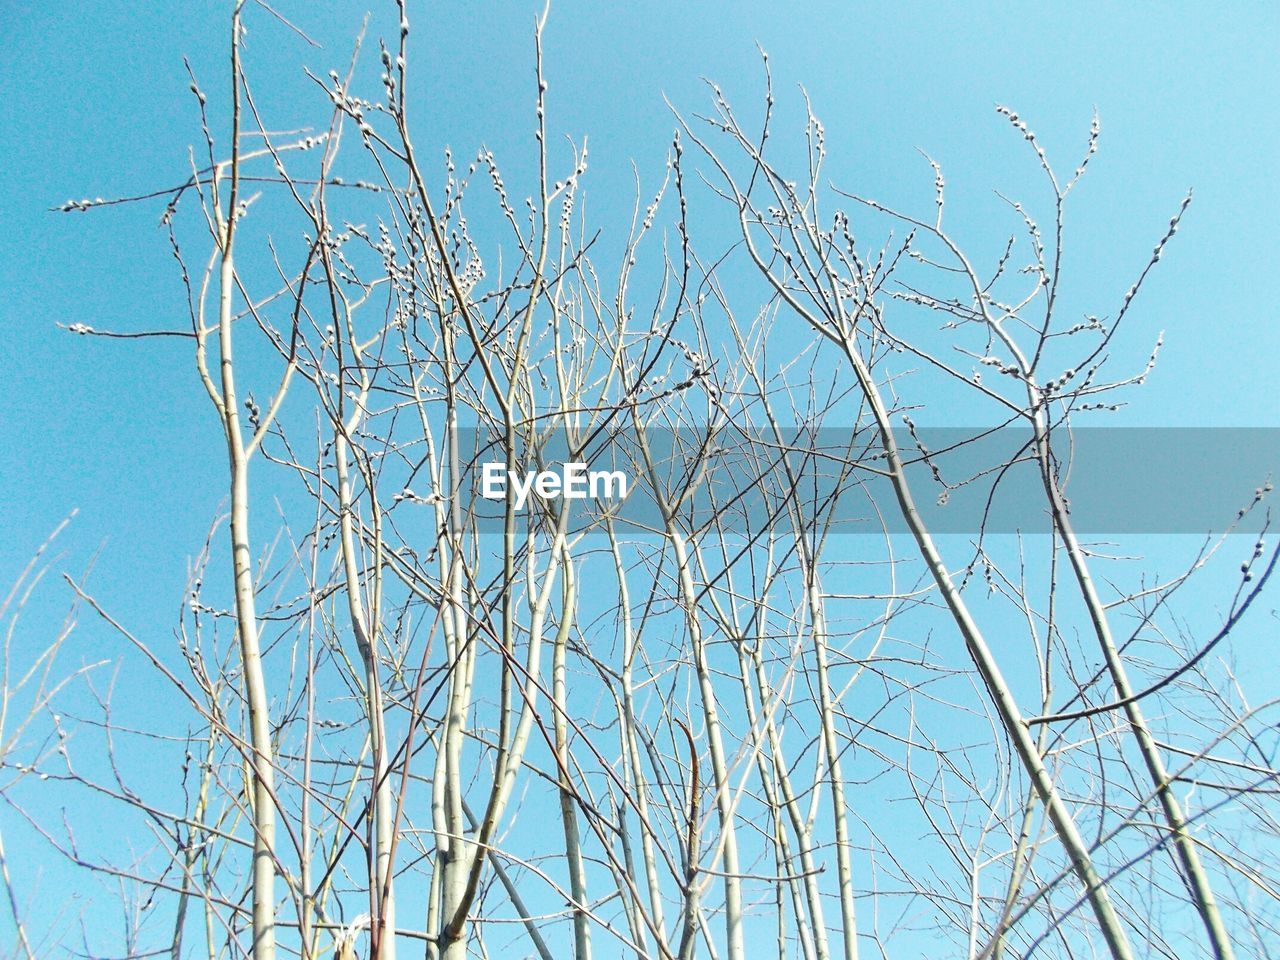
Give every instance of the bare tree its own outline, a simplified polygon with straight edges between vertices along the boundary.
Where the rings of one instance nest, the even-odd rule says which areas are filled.
[[[1220,655],[1268,583],[1277,559],[1264,523],[1220,622],[1207,636],[1190,630],[1174,603],[1199,571],[1221,563],[1261,512],[1268,486],[1174,578],[1152,582],[1075,531],[1067,472],[1077,418],[1103,414],[1155,368],[1113,375],[1115,337],[1179,223],[1183,204],[1110,320],[1063,315],[1068,200],[1099,143],[1095,119],[1081,164],[1063,181],[1020,116],[1001,108],[1045,174],[1049,217],[1012,200],[1013,235],[993,256],[970,254],[944,221],[945,182],[934,162],[934,208],[917,215],[827,185],[825,132],[806,100],[799,173],[774,166],[775,99],[765,66],[764,112],[751,126],[712,85],[710,115],[679,115],[664,171],[640,178],[631,222],[595,227],[583,213],[588,140],[553,149],[540,17],[532,39],[535,178],[512,194],[491,151],[429,159],[415,146],[409,14],[401,2],[398,31],[376,44],[380,78],[369,88],[362,35],[344,72],[311,78],[328,115],[315,129],[279,134],[261,112],[239,52],[247,29],[282,29],[268,10],[233,8],[226,132],[216,137],[203,84],[192,77],[205,155],[165,197],[163,219],[189,298],[189,329],[75,332],[188,346],[226,442],[229,498],[199,551],[171,641],[116,619],[85,578],[68,579],[75,598],[126,645],[120,669],[158,674],[174,707],[146,729],[122,721],[90,671],[94,715],[54,716],[53,647],[6,692],[5,709],[40,670],[45,681],[3,749],[4,769],[125,819],[152,842],[127,860],[83,848],[73,829],[2,793],[55,852],[138,897],[125,946],[130,955],[391,958],[406,950],[442,960],[507,953],[692,958],[896,956],[931,937],[968,956],[1257,954],[1274,939],[1274,731],[1269,704],[1250,704]],[[1017,470],[1031,470],[1050,526],[1042,533],[1010,535],[990,520]],[[959,395],[991,424],[939,450],[917,423]],[[923,504],[979,488],[990,492],[966,537],[944,537]],[[598,465],[625,496],[569,497],[569,464]],[[2,870],[24,955],[34,955],[7,870]],[[1018,436],[1015,450],[987,457],[986,436]],[[477,495],[493,468],[505,495]],[[155,774],[129,773],[141,751]]]

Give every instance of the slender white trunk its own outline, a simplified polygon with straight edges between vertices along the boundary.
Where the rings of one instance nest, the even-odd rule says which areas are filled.
[[[858,960],[857,931],[851,851],[843,779],[839,757],[839,750],[832,711],[833,707],[828,676],[826,621],[816,571],[810,562],[806,575],[808,579],[807,595],[817,663],[822,735],[827,756],[827,772],[830,789],[835,829],[838,886],[841,910],[844,960]]]
[[[563,607],[555,641],[553,661],[553,731],[558,773],[561,813],[564,830],[566,856],[570,877],[570,891],[573,902],[574,960],[590,960],[591,955],[589,919],[585,907],[587,895],[584,869],[577,818],[577,806],[570,780],[571,759],[568,738],[566,667],[567,642],[573,619],[576,591],[572,561],[567,556],[563,566],[562,596]]]
[[[694,662],[703,709],[721,837],[725,892],[725,933],[728,960],[745,960],[740,868],[734,821],[734,797],[729,779],[720,721],[710,669],[707,661],[705,641],[697,614],[697,599],[690,568],[690,561],[684,539],[672,522],[667,522],[667,531],[675,556],[686,620],[693,648]]]
[[[1166,766],[1138,702],[1132,699],[1134,692],[1112,634],[1104,606],[1093,583],[1083,551],[1076,537],[1052,469],[1043,421],[1037,417],[1037,444],[1044,483],[1052,505],[1055,520],[1107,665],[1118,699],[1124,702],[1124,710],[1159,800],[1166,824],[1173,838],[1176,855],[1185,882],[1204,925],[1216,960],[1234,960],[1234,952],[1210,883],[1199,857],[1196,842],[1187,831],[1187,821],[1172,787]]]
[[[352,627],[365,669],[365,700],[372,756],[373,822],[375,838],[374,851],[374,868],[370,876],[373,923],[375,927],[378,960],[396,960],[395,903],[392,857],[394,842],[394,817],[382,695],[378,667],[378,625],[376,608],[371,622],[364,607],[354,533],[353,509],[348,460],[349,450],[344,427],[340,425],[335,435],[334,452],[338,477],[339,517],[346,594]]]
[[[982,634],[966,605],[914,504],[886,408],[850,334],[843,339],[843,351],[853,367],[862,392],[870,406],[877,426],[888,469],[898,503],[923,559],[937,585],[1019,757],[1047,809],[1056,832],[1079,879],[1114,960],[1132,960],[1133,956],[1124,928],[1076,824],[1032,738],[1024,718]]]
[[[231,241],[233,220],[224,227],[223,250],[220,268],[219,321],[222,418],[228,447],[231,482],[231,506],[230,525],[237,629],[250,731],[254,835],[252,878],[253,960],[275,960],[274,879],[275,802],[273,748],[257,624],[255,592],[249,534],[249,509],[248,464],[238,411],[232,352],[232,300],[235,284]]]
[[[636,639],[632,621],[626,571],[613,523],[609,520],[606,525],[619,586],[619,606],[622,624],[622,639],[620,745],[623,762],[624,784],[632,789],[640,825],[641,857],[643,861],[647,888],[649,921],[657,932],[656,938],[661,941],[666,931],[657,860],[653,839],[653,831],[648,812],[648,789],[636,731],[636,713],[634,683],[634,662],[637,651]],[[643,956],[645,943],[644,924],[635,923],[635,936]],[[620,810],[620,823],[625,831],[625,812]],[[624,847],[630,864],[630,844],[626,843]]]

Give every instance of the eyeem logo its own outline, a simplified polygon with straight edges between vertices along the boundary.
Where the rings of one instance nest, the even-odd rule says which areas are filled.
[[[581,462],[564,463],[561,470],[526,471],[522,476],[515,471],[507,470],[505,464],[489,462],[482,466],[481,493],[486,500],[505,500],[514,492],[514,506],[518,510],[523,508],[530,494],[534,493],[544,500],[557,499],[575,499],[616,500],[626,498],[629,488],[627,476],[621,471],[588,471],[586,464]]]

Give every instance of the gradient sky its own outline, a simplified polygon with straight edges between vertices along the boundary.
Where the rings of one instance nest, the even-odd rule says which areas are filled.
[[[1280,330],[1273,293],[1280,191],[1277,185],[1280,9],[1275,4],[1077,3],[1035,8],[1016,4],[716,3],[598,3],[558,0],[545,35],[551,130],[591,139],[590,202],[602,224],[631,209],[634,160],[643,176],[658,177],[674,125],[665,98],[689,113],[707,105],[700,77],[715,79],[735,102],[754,109],[762,91],[757,42],[769,52],[786,133],[803,129],[795,85],[803,83],[829,134],[829,177],[845,188],[910,209],[929,209],[933,176],[916,149],[927,150],[945,168],[957,222],[979,246],[1007,233],[994,188],[1044,201],[1033,159],[993,106],[1008,103],[1026,118],[1062,169],[1078,160],[1095,107],[1102,120],[1102,147],[1075,201],[1075,271],[1089,280],[1094,312],[1112,312],[1189,187],[1196,190],[1191,210],[1140,305],[1133,324],[1140,354],[1160,328],[1167,334],[1158,374],[1116,423],[1280,426],[1275,387]],[[0,11],[6,54],[0,73],[0,306],[4,455],[0,460],[0,582],[7,583],[60,518],[80,510],[62,542],[65,569],[80,571],[99,549],[93,583],[125,623],[172,622],[192,556],[225,495],[222,439],[183,340],[119,343],[75,337],[56,325],[78,323],[121,331],[183,326],[184,301],[154,202],[66,216],[49,210],[70,198],[128,195],[172,185],[187,176],[187,150],[200,136],[182,57],[206,84],[223,84],[227,3],[9,2]],[[460,157],[487,142],[513,185],[530,170],[532,20],[540,3],[414,4],[419,88],[415,107],[422,145],[452,144]],[[367,7],[374,37],[394,4],[278,0],[275,7],[304,25],[321,46],[312,49],[255,8],[244,59],[262,104],[278,128],[323,115],[323,103],[298,68],[343,69]],[[91,632],[74,656],[88,658],[104,634]]]
[[[929,203],[930,174],[915,148],[925,149],[945,166],[957,218],[980,240],[999,212],[992,189],[1039,191],[1029,154],[992,108],[1006,102],[1022,112],[1063,168],[1075,163],[1095,106],[1104,125],[1101,151],[1075,202],[1079,271],[1097,276],[1093,310],[1112,309],[1189,187],[1197,192],[1185,225],[1150,288],[1134,327],[1146,344],[1161,327],[1169,332],[1159,372],[1123,421],[1143,424],[1275,425],[1274,357],[1280,352],[1280,330],[1268,279],[1277,273],[1273,226],[1280,218],[1274,159],[1279,152],[1277,8],[1266,4],[1070,4],[1032,15],[1016,5],[812,4],[786,16],[773,4],[600,4],[564,2],[554,6],[546,41],[553,130],[592,138],[589,198],[601,220],[631,206],[633,161],[656,177],[674,125],[662,94],[684,111],[706,105],[699,77],[715,78],[740,105],[758,104],[761,77],[755,42],[769,51],[781,106],[795,111],[794,85],[804,83],[829,132],[832,181],[905,208]],[[3,421],[8,455],[0,465],[0,519],[7,535],[0,574],[6,573],[75,505],[78,543],[110,542],[103,573],[120,551],[134,552],[133,567],[169,587],[178,581],[164,548],[198,535],[221,493],[218,432],[180,341],[126,345],[82,340],[56,328],[58,322],[134,331],[181,323],[182,298],[153,203],[64,216],[48,210],[65,199],[139,193],[180,180],[199,132],[182,60],[186,55],[205,84],[221,82],[225,6],[211,3],[8,3],[0,14],[7,46],[1,98],[0,261],[7,294],[0,303],[0,375],[9,385]],[[487,142],[516,183],[529,154],[531,27],[535,4],[454,4],[417,16],[423,101],[417,112],[424,142],[451,143],[460,156]],[[284,4],[324,47],[312,50],[263,17],[254,21],[245,60],[262,98],[280,120],[314,117],[315,93],[296,68],[304,62],[319,74],[345,63],[367,4]]]

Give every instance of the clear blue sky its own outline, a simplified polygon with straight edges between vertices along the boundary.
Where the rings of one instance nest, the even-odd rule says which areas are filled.
[[[1268,279],[1277,274],[1273,225],[1279,222],[1276,7],[1268,4],[1070,4],[1032,12],[1020,5],[708,4],[555,4],[547,39],[552,129],[592,138],[591,201],[602,218],[632,202],[632,159],[656,176],[673,126],[662,93],[686,111],[706,104],[698,77],[717,79],[738,103],[754,106],[761,86],[755,41],[768,49],[783,106],[796,83],[805,83],[830,135],[833,181],[903,206],[928,204],[930,180],[917,146],[944,164],[959,217],[980,232],[997,209],[990,190],[1030,184],[1028,155],[992,109],[998,101],[1017,107],[1063,166],[1075,161],[1095,105],[1104,123],[1101,154],[1076,203],[1077,252],[1096,273],[1096,310],[1112,307],[1189,186],[1197,199],[1137,318],[1144,339],[1162,327],[1169,331],[1160,371],[1129,422],[1261,425],[1276,423],[1274,377],[1280,330]],[[181,295],[153,204],[66,217],[47,209],[69,198],[123,195],[175,182],[186,173],[186,147],[199,137],[181,58],[187,55],[204,83],[223,82],[224,3],[88,3],[13,3],[0,12],[7,48],[0,99],[3,323],[0,374],[10,386],[3,421],[8,455],[0,466],[0,519],[6,532],[4,573],[73,506],[80,543],[111,542],[101,572],[122,561],[166,588],[177,586],[171,551],[188,549],[221,494],[217,432],[181,342],[129,346],[76,339],[54,325],[81,321],[100,328],[141,329],[181,323]],[[515,181],[528,152],[530,28],[536,4],[450,4],[418,12],[415,40],[431,51],[418,115],[424,141],[449,142],[462,155],[488,142]],[[295,69],[303,61],[320,74],[343,63],[368,3],[283,4],[325,46],[312,51],[257,16],[245,59],[276,118],[313,118],[314,94]]]
[[[924,148],[944,166],[959,220],[979,241],[992,238],[993,188],[1037,190],[1028,152],[993,109],[996,102],[1015,106],[1063,168],[1077,160],[1095,107],[1102,118],[1102,146],[1075,204],[1077,270],[1092,278],[1096,312],[1112,311],[1190,186],[1196,199],[1135,320],[1142,343],[1167,330],[1159,373],[1125,416],[1140,424],[1280,425],[1276,407],[1280,325],[1275,305],[1276,249],[1280,8],[1272,4],[960,4],[561,2],[554,3],[546,43],[551,130],[592,139],[591,202],[601,220],[631,207],[633,159],[651,178],[660,170],[674,123],[662,95],[687,112],[706,105],[699,77],[715,79],[736,102],[754,107],[761,91],[757,42],[768,50],[785,119],[799,133],[794,87],[803,82],[829,134],[829,176],[844,187],[908,208],[928,209],[932,175],[915,150]],[[199,133],[182,57],[207,84],[224,84],[227,3],[187,2],[54,4],[10,0],[0,13],[6,52],[0,71],[0,377],[6,385],[0,465],[0,584],[6,584],[36,545],[74,507],[80,513],[66,539],[68,569],[80,569],[100,545],[94,585],[126,623],[171,623],[192,555],[225,493],[221,438],[183,341],[120,344],[73,337],[57,323],[128,331],[183,326],[183,299],[154,202],[69,216],[48,211],[66,199],[140,193],[183,180]],[[531,23],[540,3],[454,3],[416,7],[420,140],[468,155],[483,142],[493,148],[513,184],[529,169]],[[318,97],[296,68],[342,69],[366,8],[376,11],[371,34],[389,22],[391,4],[277,1],[276,7],[305,26],[322,46],[310,50],[256,9],[245,62],[274,125],[317,117]]]
[[[803,81],[830,133],[834,181],[901,205],[928,202],[929,176],[914,148],[925,148],[943,164],[956,195],[980,216],[993,188],[1024,180],[1028,158],[991,108],[999,101],[1017,107],[1064,166],[1074,161],[1095,105],[1103,121],[1102,150],[1076,204],[1082,251],[1097,265],[1100,307],[1116,300],[1188,186],[1197,189],[1191,214],[1145,303],[1141,324],[1170,331],[1161,370],[1134,416],[1148,423],[1275,424],[1274,356],[1280,353],[1280,326],[1266,280],[1277,273],[1273,231],[1280,214],[1274,159],[1280,147],[1275,7],[1255,4],[1074,5],[1032,15],[1015,5],[810,4],[790,15],[773,5],[596,4],[563,2],[554,7],[547,42],[553,129],[590,136],[594,150],[589,193],[598,211],[631,203],[631,159],[655,172],[673,127],[662,93],[685,110],[704,105],[699,76],[714,78],[745,105],[760,91],[756,40],[769,51],[781,95]],[[3,423],[10,455],[0,467],[0,516],[18,557],[74,505],[81,537],[133,544],[144,569],[164,578],[170,565],[158,552],[175,533],[197,531],[219,496],[217,432],[180,342],[136,347],[85,341],[56,329],[57,322],[130,330],[181,323],[181,298],[153,204],[66,217],[47,210],[70,197],[128,194],[176,182],[186,171],[186,147],[199,137],[181,59],[185,54],[206,83],[221,81],[224,5],[206,4],[14,3],[1,14],[8,48],[0,110],[5,175],[0,179],[3,343],[0,372],[11,386]],[[511,166],[527,154],[530,4],[441,4],[433,26],[421,15],[416,38],[431,50],[429,100],[417,110],[429,140],[449,142],[462,154],[485,141]],[[322,73],[344,62],[366,4],[299,4],[296,16],[326,46],[299,56],[275,57],[271,44],[292,42],[260,19],[245,58],[263,92],[273,85],[308,96],[292,67],[300,58]],[[145,513],[129,508],[140,497],[151,502]]]

